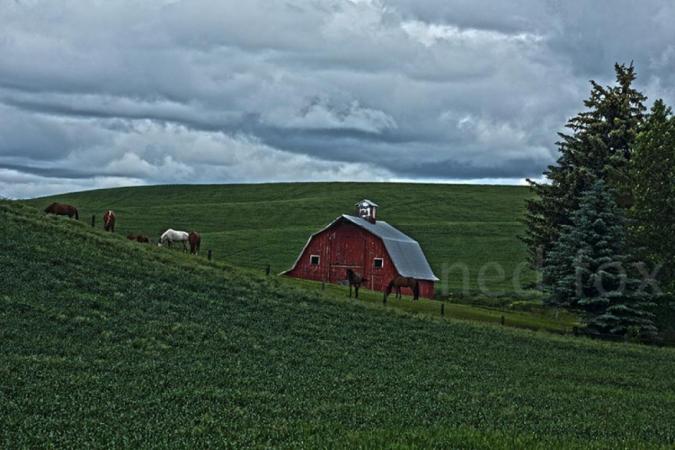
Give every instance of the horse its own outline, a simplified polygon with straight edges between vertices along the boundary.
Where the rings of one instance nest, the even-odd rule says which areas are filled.
[[[168,229],[161,235],[159,241],[158,246],[162,246],[167,243],[169,247],[175,242],[181,242],[183,245],[183,251],[188,252],[186,244],[189,238],[189,234],[184,231],[179,231],[171,229]]]
[[[131,241],[135,241],[139,243],[149,243],[150,241],[148,237],[143,235],[141,235],[127,234],[127,239]]]
[[[384,301],[386,301],[388,296],[395,287],[396,291],[396,298],[399,299],[401,298],[401,288],[407,287],[411,289],[413,293],[413,300],[419,300],[419,282],[416,278],[408,277],[397,276],[391,280],[386,289],[384,293]]]
[[[79,214],[77,208],[71,205],[54,202],[45,208],[44,212],[48,214],[61,215],[67,215],[70,219],[74,216],[76,220],[79,220]]]
[[[199,234],[194,231],[191,231],[188,236],[188,240],[190,248],[190,253],[193,254],[197,255],[199,253],[200,247],[201,238]]]
[[[108,210],[104,213],[103,218],[103,226],[105,231],[115,232],[114,231],[116,218],[115,214],[112,210]]]
[[[358,298],[359,289],[362,283],[368,281],[360,273],[354,272],[351,268],[347,268],[346,271],[347,279],[349,283],[349,297],[352,298],[352,285],[354,288],[355,294],[355,298],[359,299]]]

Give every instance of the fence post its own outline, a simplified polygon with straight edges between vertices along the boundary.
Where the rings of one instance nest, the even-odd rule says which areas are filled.
[[[505,317],[503,314],[501,317],[501,324],[502,326],[505,325]]]
[[[445,305],[442,301],[441,306],[441,316],[445,316]]]
[[[208,249],[207,256],[208,260],[211,261],[212,257],[212,250],[210,249]]]
[[[92,215],[91,220],[91,225],[93,229],[95,227],[96,215]]]

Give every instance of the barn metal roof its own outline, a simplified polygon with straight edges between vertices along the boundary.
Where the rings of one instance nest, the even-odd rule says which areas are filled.
[[[439,280],[434,274],[418,242],[384,221],[377,221],[374,223],[359,217],[344,214],[316,233],[312,234],[292,267],[289,271],[296,267],[300,258],[311,241],[313,237],[331,227],[340,220],[346,220],[360,227],[365,229],[378,237],[382,240],[400,276],[411,277],[422,280],[438,281]]]
[[[387,250],[399,274],[403,276],[426,280],[438,281],[439,280],[434,274],[418,242],[386,222],[378,220],[374,223],[359,217],[347,215],[342,215],[341,218],[346,219],[358,226],[363,228],[382,239]]]

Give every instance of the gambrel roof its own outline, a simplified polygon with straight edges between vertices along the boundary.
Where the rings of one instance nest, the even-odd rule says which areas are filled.
[[[330,228],[341,220],[346,220],[366,230],[381,239],[398,273],[402,276],[415,278],[421,280],[440,281],[433,272],[418,242],[384,221],[378,221],[374,223],[359,217],[343,214],[321,230],[311,235],[292,267],[284,273],[291,271],[296,267],[305,250],[313,238],[320,233]]]

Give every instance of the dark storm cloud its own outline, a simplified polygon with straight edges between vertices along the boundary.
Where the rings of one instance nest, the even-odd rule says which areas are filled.
[[[63,168],[38,167],[15,164],[0,163],[0,169],[4,169],[47,178],[84,179],[99,175],[113,175],[111,174],[98,174],[89,170],[85,171]]]
[[[636,61],[640,86],[651,98],[664,97],[671,104],[675,98],[675,5],[666,0],[598,2],[584,1],[355,0],[147,1],[98,2],[86,5],[73,0],[12,2],[0,0],[0,195],[22,196],[89,187],[148,183],[301,180],[511,180],[538,176],[555,157],[556,134],[588,93],[588,79],[611,82],[613,62]]]

